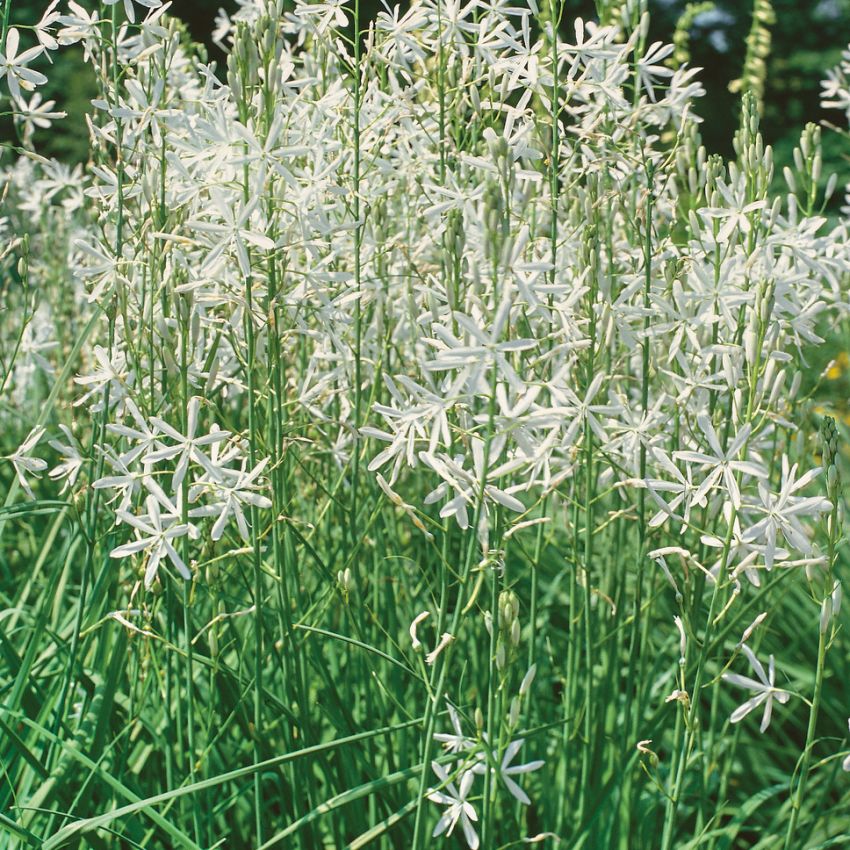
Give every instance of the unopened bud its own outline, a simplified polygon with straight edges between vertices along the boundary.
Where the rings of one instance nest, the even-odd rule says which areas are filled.
[[[532,664],[524,676],[519,688],[519,695],[523,697],[527,694],[534,680],[536,673],[536,664]]]
[[[500,606],[500,626],[505,629],[509,629],[512,621],[512,607],[508,604]]]
[[[834,463],[831,463],[827,470],[827,491],[831,498],[837,495],[839,479],[838,470]]]
[[[832,173],[829,178],[827,184],[825,191],[825,200],[829,200],[833,195],[835,191],[838,177],[837,173]]]
[[[797,190],[796,183],[792,170],[789,167],[785,166],[783,169],[783,175],[790,191],[795,194]]]
[[[801,384],[802,378],[802,374],[799,370],[794,374],[789,391],[789,398],[793,400],[797,395],[799,391]]]
[[[825,600],[822,602],[819,628],[821,633],[826,633],[831,617],[831,607],[830,600]]]
[[[518,698],[514,697],[511,702],[508,720],[510,728],[514,729],[517,725],[519,720],[520,702]]]

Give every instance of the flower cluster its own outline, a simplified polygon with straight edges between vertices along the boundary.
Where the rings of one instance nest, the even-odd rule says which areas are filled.
[[[688,765],[709,678],[754,692],[730,717],[735,724],[761,705],[766,733],[774,704],[790,700],[744,641],[740,647],[758,679],[718,670],[715,643],[780,581],[807,580],[826,612],[820,640],[834,624],[840,490],[833,430],[820,450],[808,436],[806,357],[829,321],[846,320],[850,249],[846,220],[828,221],[821,207],[819,129],[806,127],[780,195],[775,193],[773,153],[760,134],[756,85],[744,97],[732,161],[709,155],[700,141],[698,69],[671,60],[673,47],[649,41],[650,19],[638,0],[612,3],[604,24],[578,20],[569,31],[555,25],[555,11],[481,0],[421,0],[380,12],[368,30],[353,20],[351,3],[247,0],[217,18],[215,38],[228,55],[223,70],[208,62],[160,0],[104,1],[108,17],[54,0],[33,30],[38,45],[21,50],[22,30],[7,29],[0,62],[26,154],[3,163],[0,271],[15,283],[2,337],[3,422],[21,446],[5,455],[13,484],[33,500],[56,487],[83,519],[89,565],[101,544],[142,612],[167,581],[200,583],[211,563],[233,572],[250,553],[252,606],[258,642],[256,717],[262,713],[263,646],[287,654],[286,682],[301,683],[310,669],[295,630],[326,615],[337,634],[353,623],[397,648],[408,627],[415,650],[427,603],[442,634],[421,666],[428,698],[421,764],[430,765],[436,709],[453,686],[487,697],[489,731],[467,739],[452,708],[453,733],[435,735],[457,762],[432,761],[440,785],[418,795],[415,842],[420,843],[423,797],[446,807],[432,835],[461,830],[469,847],[496,846],[497,787],[525,806],[531,801],[514,777],[543,767],[541,760],[514,766],[532,711],[503,697],[524,640],[535,663],[546,661],[564,741],[584,741],[580,826],[613,764],[593,757],[597,741],[638,734],[653,718],[670,673],[649,680],[647,657],[674,654],[674,709],[685,712],[668,749]],[[47,79],[30,64],[71,43],[81,45],[101,89],[89,120],[92,164],[74,170],[31,153],[32,136],[60,115],[33,90]],[[391,601],[393,627],[376,614],[389,578],[360,564],[393,539],[413,562],[432,549],[438,562]],[[850,111],[850,54],[825,83],[825,105]],[[685,767],[668,772],[664,848],[669,850]],[[482,639],[492,650],[472,685],[453,666],[460,646],[481,654]],[[276,598],[280,644],[265,639],[264,602]],[[520,594],[532,597],[528,629],[519,624]],[[611,705],[594,711],[594,694],[611,687]],[[537,579],[548,569],[558,573],[544,598]],[[217,597],[210,624],[228,616]],[[299,719],[314,693],[304,685]]]
[[[436,733],[434,738],[441,743],[445,750],[460,757],[461,761],[453,768],[436,761],[432,762],[432,769],[440,781],[440,786],[428,790],[428,800],[447,807],[433,830],[432,838],[442,834],[451,835],[456,826],[460,823],[466,843],[472,850],[476,850],[481,844],[473,823],[479,819],[476,810],[469,798],[472,793],[475,777],[490,774],[497,781],[501,782],[513,798],[526,807],[531,804],[531,799],[514,778],[540,769],[545,764],[541,759],[518,765],[512,764],[524,743],[523,739],[512,740],[500,751],[490,752],[486,745],[486,736],[481,744],[475,740],[465,736],[457,709],[449,703],[448,709],[453,733]]]

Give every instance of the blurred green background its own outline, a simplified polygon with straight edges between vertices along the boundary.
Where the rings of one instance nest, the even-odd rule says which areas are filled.
[[[850,38],[850,0],[772,0],[777,19],[772,27],[772,50],[768,63],[763,130],[766,140],[774,145],[778,165],[787,163],[806,121],[841,120],[840,113],[828,113],[819,107],[820,82],[826,70],[835,65]],[[708,151],[730,155],[732,136],[737,125],[739,97],[729,91],[729,82],[739,77],[745,54],[744,41],[751,25],[752,0],[715,0],[714,10],[698,15],[690,31],[692,63],[703,68],[701,78],[708,94],[700,102],[698,112],[705,120],[701,130]],[[35,137],[40,152],[67,160],[85,160],[87,147],[84,115],[94,94],[92,78],[82,64],[79,50],[69,49],[56,54],[44,94],[68,112],[69,118]],[[209,42],[218,7],[232,12],[237,3],[205,0],[174,0],[171,11],[184,20],[193,39],[208,45],[210,58],[222,65],[223,55]],[[687,5],[687,0],[650,0],[653,39],[670,40],[676,23]],[[842,141],[836,134],[824,133],[824,174],[838,170],[841,184],[850,180],[850,172]],[[12,0],[12,23],[33,25],[48,4],[48,0]],[[595,16],[593,0],[566,0],[565,26],[571,31],[570,18],[580,15],[588,19]],[[360,0],[364,15],[374,15],[383,5],[375,0]],[[0,129],[3,139],[13,138],[8,120]],[[86,8],[96,8],[93,0],[78,0]]]

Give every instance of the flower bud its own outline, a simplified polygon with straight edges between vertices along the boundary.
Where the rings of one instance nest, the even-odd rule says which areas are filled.
[[[790,191],[793,193],[797,192],[796,182],[794,178],[792,170],[786,165],[783,169],[783,175]]]
[[[837,467],[832,462],[827,469],[827,491],[830,498],[834,498],[838,495],[839,477]]]
[[[753,326],[749,325],[744,332],[744,338],[743,338],[746,362],[751,367],[755,366],[758,353],[758,336]]]
[[[826,633],[831,617],[831,604],[830,600],[826,599],[822,602],[819,628],[821,633]]]
[[[511,702],[508,719],[508,722],[511,729],[515,728],[517,725],[519,720],[520,702],[518,698],[514,697]]]
[[[536,664],[532,664],[524,676],[519,688],[519,694],[522,698],[527,694],[535,678],[536,672]]]
[[[788,392],[788,396],[790,400],[795,399],[800,389],[802,378],[802,373],[798,370],[794,375]]]
[[[825,200],[829,200],[833,195],[835,191],[837,183],[837,173],[832,173],[829,178],[827,184],[825,191]]]

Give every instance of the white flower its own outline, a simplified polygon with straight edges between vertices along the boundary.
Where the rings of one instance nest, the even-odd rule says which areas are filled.
[[[501,778],[511,795],[524,805],[530,805],[530,799],[523,789],[516,782],[513,777],[537,770],[544,765],[544,761],[538,760],[518,765],[510,765],[524,743],[524,739],[517,739],[509,744],[505,750],[498,768],[490,767],[485,760],[479,760],[471,770],[476,773],[485,774],[489,768]],[[493,754],[494,761],[498,760],[498,753]]]
[[[133,371],[127,369],[126,356],[119,350],[108,351],[103,346],[95,345],[91,353],[99,366],[93,374],[76,376],[74,382],[86,388],[87,392],[75,402],[75,406],[80,406],[95,398],[94,402],[89,409],[93,412],[100,412],[106,399],[110,408],[126,397],[128,390],[134,379],[135,375]]]
[[[83,55],[84,61],[88,61],[97,42],[98,30],[98,12],[96,11],[90,13],[73,0],[69,0],[68,6],[72,14],[60,16],[58,20],[62,27],[58,34],[58,41],[61,46],[68,46],[83,40]]]
[[[183,560],[174,547],[172,541],[190,533],[190,525],[179,522],[178,509],[174,504],[166,503],[167,513],[162,514],[160,502],[155,496],[151,495],[146,498],[147,514],[138,516],[122,511],[116,512],[121,519],[136,530],[137,537],[135,541],[117,547],[110,552],[112,558],[123,558],[142,551],[147,552],[148,559],[144,578],[145,586],[150,587],[156,577],[159,565],[163,558],[168,558],[184,579],[191,580],[191,573]]]
[[[241,272],[245,275],[251,274],[247,242],[265,250],[273,250],[275,246],[273,241],[264,234],[251,229],[250,220],[258,208],[260,197],[256,196],[247,204],[238,204],[219,189],[213,187],[210,192],[214,210],[204,210],[218,215],[219,221],[194,219],[186,223],[192,230],[212,235],[212,249],[204,260],[203,269],[211,269],[227,248],[232,246],[235,250]]]
[[[703,209],[699,212],[709,218],[714,218],[725,221],[718,233],[717,241],[722,244],[728,242],[731,236],[736,229],[743,234],[749,233],[751,229],[750,217],[752,213],[765,208],[766,203],[764,200],[747,203],[734,195],[731,190],[718,180],[718,188],[728,205],[727,207],[716,207]]]
[[[574,378],[566,369],[548,383],[554,399],[562,404],[561,408],[553,408],[552,412],[557,411],[567,423],[566,431],[562,441],[566,445],[572,445],[586,424],[590,426],[592,433],[603,443],[607,443],[608,435],[599,418],[600,414],[610,415],[617,412],[618,407],[612,404],[594,403],[594,399],[598,395],[606,377],[602,372],[596,373],[581,400],[568,385],[574,383]]]
[[[44,74],[26,67],[26,64],[39,56],[43,50],[42,46],[32,47],[19,54],[19,33],[15,27],[11,27],[8,31],[3,51],[0,55],[0,78],[6,77],[10,92],[14,99],[21,99],[21,89],[32,92],[37,85],[42,85],[47,82],[47,78]]]
[[[18,482],[30,499],[36,498],[25,476],[26,473],[38,478],[48,465],[43,459],[30,457],[30,453],[38,443],[45,432],[45,428],[39,428],[31,431],[25,440],[14,453],[6,458],[11,461],[15,470]]]
[[[453,733],[435,733],[433,737],[436,741],[440,742],[446,751],[452,753],[459,753],[473,749],[475,746],[475,741],[464,735],[462,729],[459,715],[456,709],[447,700],[447,706],[451,723],[454,731]]]
[[[212,540],[218,540],[222,537],[227,521],[232,515],[235,519],[240,536],[247,543],[250,539],[250,531],[243,509],[244,505],[267,509],[272,506],[272,500],[256,491],[266,485],[259,479],[270,459],[266,458],[251,471],[223,469],[218,470],[218,478],[210,484],[203,482],[195,485],[189,492],[189,501],[195,501],[201,493],[211,488],[215,495],[215,503],[190,510],[189,515],[193,517],[217,516],[210,535]]]
[[[129,396],[125,401],[125,412],[131,415],[135,423],[135,428],[122,424],[111,423],[106,426],[107,431],[135,442],[135,446],[121,455],[122,464],[131,464],[139,457],[154,450],[157,446],[159,433],[155,428],[150,427],[135,403]]]
[[[39,21],[35,26],[35,33],[38,40],[43,48],[48,61],[52,62],[49,51],[58,49],[59,45],[52,32],[48,29],[60,19],[60,13],[55,10],[59,3],[59,0],[52,0]]]
[[[128,465],[127,455],[116,456],[110,449],[104,452],[106,461],[112,468],[113,474],[105,476],[94,481],[92,485],[94,489],[112,489],[118,491],[115,497],[120,499],[116,514],[119,520],[123,512],[128,511],[135,496],[144,489],[159,499],[160,503],[165,504],[169,501],[168,497],[152,475],[151,464],[143,464],[142,470],[131,470]]]
[[[709,417],[705,414],[700,414],[697,418],[697,422],[706,439],[713,454],[689,450],[674,452],[674,458],[701,465],[708,473],[695,491],[693,498],[695,503],[700,504],[707,494],[722,481],[733,505],[738,510],[741,506],[741,494],[736,478],[736,473],[741,474],[745,473],[755,477],[765,477],[764,471],[753,462],[735,459],[745,447],[751,435],[751,428],[748,424],[742,428],[729,443],[725,451],[721,446],[720,440]]]
[[[485,459],[485,441],[474,436],[471,441],[473,464],[471,471],[464,468],[462,454],[452,458],[444,454],[432,455],[427,452],[420,452],[419,457],[443,479],[443,483],[425,497],[424,504],[430,504],[448,496],[453,489],[455,495],[441,508],[440,515],[443,519],[453,515],[461,529],[469,528],[467,506],[475,505],[482,490],[482,480],[484,481],[483,494],[485,498],[516,512],[524,511],[524,505],[510,491],[518,492],[526,487],[521,483],[505,488],[495,486],[500,479],[520,466],[521,462],[515,459],[496,465],[505,443],[503,436],[492,440],[489,446],[489,456]]]
[[[811,554],[812,548],[808,537],[800,521],[802,516],[815,516],[831,510],[832,504],[822,496],[804,497],[793,495],[806,486],[821,472],[821,468],[815,468],[796,479],[797,463],[789,467],[788,457],[783,454],[780,493],[775,496],[761,480],[758,486],[761,503],[753,507],[765,516],[747,529],[742,536],[744,542],[764,541],[765,547],[765,566],[768,571],[772,568],[776,554],[777,533],[780,532],[787,543],[803,555]]]
[[[35,92],[28,102],[21,98],[16,100],[14,118],[16,122],[23,124],[23,137],[25,141],[29,141],[34,133],[35,128],[48,129],[51,125],[53,120],[64,118],[67,114],[63,111],[52,111],[55,105],[55,100],[49,100],[42,103],[41,93]]]
[[[206,435],[196,436],[201,398],[196,396],[191,398],[188,404],[186,434],[182,434],[159,417],[152,417],[150,421],[159,429],[160,433],[175,441],[173,445],[154,450],[145,456],[144,461],[152,464],[177,457],[178,461],[173,474],[171,485],[174,492],[179,488],[187,472],[190,460],[199,465],[213,478],[218,478],[220,473],[201,448],[221,442],[229,437],[229,431],[212,430]]]
[[[459,789],[450,779],[449,774],[443,766],[436,762],[432,762],[432,767],[445,790],[430,789],[426,797],[433,802],[448,807],[439,820],[432,834],[435,837],[445,832],[448,837],[460,821],[466,842],[470,850],[476,850],[479,846],[479,838],[471,822],[479,820],[473,806],[467,800],[475,775],[473,771],[467,770],[460,777]]]
[[[68,427],[61,423],[59,427],[67,438],[67,444],[57,440],[49,440],[49,445],[61,455],[63,460],[47,474],[53,480],[66,479],[60,492],[63,493],[74,486],[81,470],[84,462],[80,446]]]
[[[647,48],[644,54],[637,62],[638,77],[641,85],[652,100],[656,100],[653,88],[654,78],[668,78],[673,76],[674,71],[662,63],[673,53],[674,45],[665,45],[660,42],[655,42]]]
[[[123,0],[124,9],[127,17],[131,23],[135,23],[135,12],[133,4],[133,0]],[[136,3],[149,9],[154,9],[159,8],[162,4],[161,0],[135,0]],[[120,0],[103,0],[104,5],[111,6],[117,4]]]
[[[775,667],[774,656],[770,654],[768,674],[748,646],[742,645],[742,649],[759,681],[732,673],[724,673],[722,678],[730,683],[756,692],[753,697],[733,711],[730,717],[731,723],[737,723],[763,703],[765,707],[760,728],[762,734],[768,728],[771,718],[774,699],[781,704],[786,704],[790,697],[788,692],[775,687]]]
[[[417,464],[416,442],[427,440],[429,453],[434,453],[441,444],[446,448],[452,446],[448,417],[452,404],[451,397],[455,394],[452,389],[436,392],[403,375],[394,380],[385,374],[384,379],[394,405],[374,404],[374,410],[384,418],[388,424],[390,432],[367,426],[361,429],[362,434],[392,443],[373,458],[368,467],[371,472],[393,459],[392,471],[388,482],[391,486],[396,480],[403,460],[411,467]],[[409,395],[407,399],[396,384],[404,388]]]
[[[440,324],[433,325],[433,331],[438,339],[432,342],[440,350],[434,360],[426,363],[424,368],[435,372],[455,370],[462,370],[462,375],[470,391],[485,393],[489,392],[490,370],[495,368],[501,377],[516,391],[524,389],[524,384],[509,361],[510,355],[536,347],[537,341],[533,339],[500,339],[509,322],[512,301],[505,299],[492,319],[490,327],[481,319],[476,320],[460,312],[453,313],[452,319],[469,336],[470,344],[464,344],[448,328]]]
[[[691,510],[697,488],[691,479],[691,471],[689,466],[683,473],[664,452],[658,449],[653,449],[652,454],[654,459],[666,474],[674,480],[656,479],[647,479],[643,483],[660,509],[649,521],[649,526],[653,528],[660,526],[670,517],[679,517],[684,525],[688,525]],[[669,502],[659,496],[663,492],[675,494]],[[704,496],[702,501],[704,505]]]

